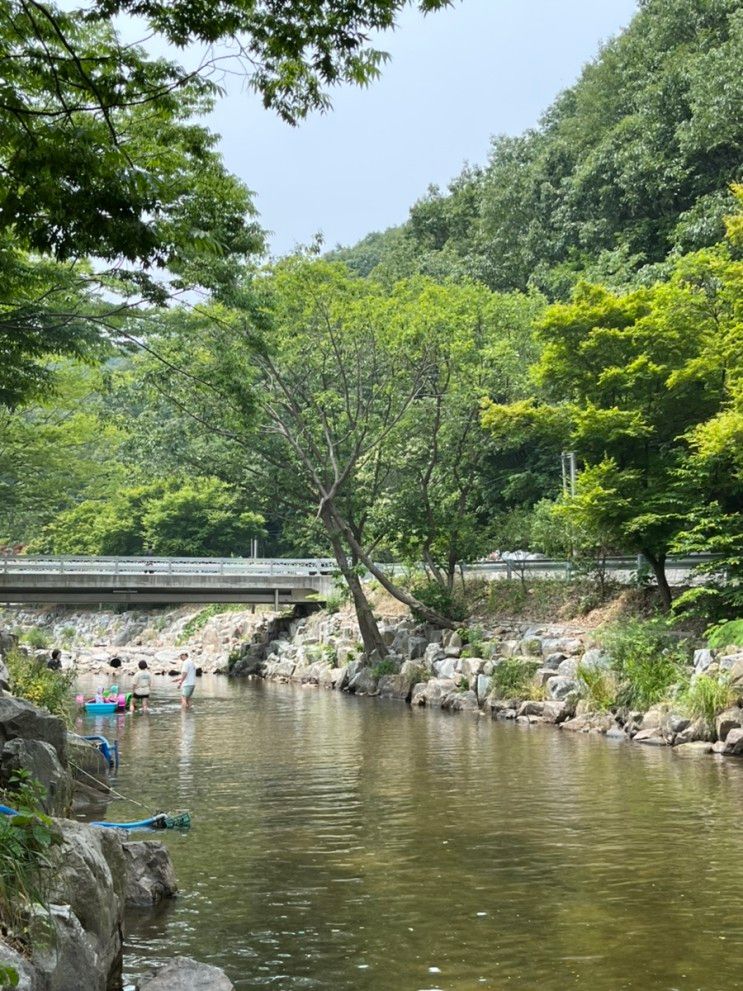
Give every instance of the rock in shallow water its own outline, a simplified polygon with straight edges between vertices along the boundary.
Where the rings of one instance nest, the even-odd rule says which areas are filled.
[[[186,957],[176,957],[157,972],[156,976],[146,979],[140,983],[140,991],[234,991],[234,986],[222,970],[207,964],[203,964]]]
[[[125,898],[127,906],[139,906],[154,905],[165,899],[173,896],[177,891],[177,883],[173,866],[168,850],[160,841],[154,840],[124,842],[123,847],[125,862]]]

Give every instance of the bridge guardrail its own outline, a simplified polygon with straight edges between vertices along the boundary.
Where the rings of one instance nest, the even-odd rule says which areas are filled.
[[[301,575],[312,576],[332,574],[337,569],[336,561],[329,559],[176,558],[148,557],[103,557],[24,555],[0,555],[0,574],[72,575],[91,574],[114,577],[151,575],[170,576],[198,576],[202,575],[249,576]]]

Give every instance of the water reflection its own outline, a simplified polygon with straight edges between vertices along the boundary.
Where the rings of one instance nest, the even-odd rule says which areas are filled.
[[[156,958],[183,953],[223,965],[240,989],[368,989],[468,991],[473,988],[614,991],[634,988],[725,991],[739,987],[743,875],[738,817],[743,795],[743,766],[561,733],[549,727],[522,727],[289,687],[202,679],[191,713],[180,713],[176,694],[161,693],[154,714],[126,716],[120,729],[122,764],[117,788],[157,808],[190,807],[195,823],[189,835],[167,835],[184,895],[158,914],[139,913],[128,920],[130,977]],[[113,802],[109,817],[124,818],[133,810]]]

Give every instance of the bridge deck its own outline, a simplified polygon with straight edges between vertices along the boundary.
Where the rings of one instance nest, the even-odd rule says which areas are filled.
[[[324,559],[298,560],[209,559],[56,557],[26,556],[0,557],[0,602],[43,602],[88,604],[105,602],[155,604],[159,603],[220,602],[270,603],[276,606],[325,599],[330,591],[334,562]]]

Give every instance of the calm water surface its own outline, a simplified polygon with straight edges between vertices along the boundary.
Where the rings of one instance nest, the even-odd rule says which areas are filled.
[[[123,761],[116,787],[153,809],[190,808],[195,821],[188,835],[166,834],[183,894],[164,909],[134,914],[127,920],[127,971],[130,978],[167,956],[185,954],[222,966],[241,990],[311,991],[476,991],[567,991],[728,991],[743,987],[743,762],[725,762],[564,733],[549,727],[524,727],[289,686],[201,679],[192,712],[181,714],[171,686],[161,686],[151,714],[85,721],[85,731],[118,735]],[[113,801],[109,819],[137,818],[141,810]]]

